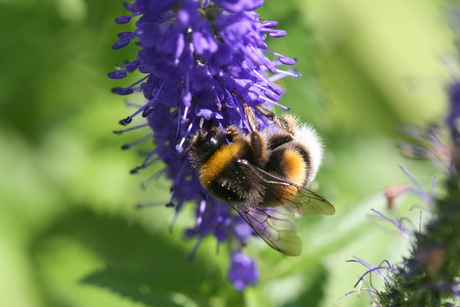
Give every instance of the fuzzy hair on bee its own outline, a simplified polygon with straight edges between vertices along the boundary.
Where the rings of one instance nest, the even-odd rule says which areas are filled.
[[[274,129],[257,130],[257,124],[253,109],[244,106],[250,132],[246,133],[233,124],[223,130],[219,127],[206,127],[202,120],[199,130],[192,139],[188,151],[191,165],[199,177],[202,186],[211,196],[231,206],[254,230],[263,239],[274,249],[287,255],[295,256],[300,255],[302,248],[301,241],[297,234],[292,219],[298,216],[316,214],[332,215],[336,210],[326,199],[307,189],[317,173],[321,162],[323,150],[321,139],[312,127],[305,125],[300,125],[295,117],[288,115],[277,117],[271,110],[264,108],[256,108],[274,123]]]

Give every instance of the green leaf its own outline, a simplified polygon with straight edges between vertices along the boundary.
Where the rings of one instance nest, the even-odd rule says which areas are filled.
[[[208,306],[211,299],[219,301],[226,305],[231,303],[241,304],[242,296],[233,289],[226,279],[219,266],[201,253],[192,261],[187,260],[191,251],[184,249],[185,243],[181,242],[177,243],[173,241],[174,236],[166,232],[160,233],[152,233],[135,223],[129,223],[123,218],[97,214],[85,209],[75,210],[64,216],[45,233],[37,238],[32,249],[32,254],[36,256],[47,257],[42,247],[53,237],[68,237],[76,241],[94,254],[105,266],[103,270],[95,266],[92,272],[82,279],[83,284],[92,285],[107,289],[135,301],[149,305],[162,306],[180,306],[179,302],[189,301],[201,306]]]

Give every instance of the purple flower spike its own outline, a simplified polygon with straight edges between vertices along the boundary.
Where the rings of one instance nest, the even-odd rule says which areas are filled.
[[[231,264],[230,269],[228,275],[229,280],[232,282],[235,289],[240,291],[244,289],[249,285],[254,285],[259,277],[259,272],[254,261],[248,257],[241,251],[237,251],[232,253],[231,260]]]
[[[251,11],[255,10],[260,7],[263,3],[265,1],[261,0],[214,0],[213,2],[217,5],[228,11],[232,13],[239,13],[245,11]]]
[[[126,74],[137,70],[147,75],[127,88],[117,88],[112,91],[122,96],[141,91],[148,101],[129,117],[120,121],[120,125],[129,125],[136,115],[144,116],[153,131],[151,138],[156,147],[148,154],[143,163],[132,170],[133,174],[160,160],[165,164],[164,174],[173,181],[171,189],[171,198],[167,205],[179,214],[185,202],[194,201],[197,205],[195,227],[185,230],[185,236],[198,238],[197,246],[207,236],[214,236],[219,244],[228,241],[230,237],[242,247],[254,233],[243,219],[232,211],[229,206],[213,199],[201,185],[198,177],[191,169],[186,151],[192,136],[196,134],[203,119],[222,129],[232,124],[242,129],[247,129],[242,96],[248,107],[255,107],[264,103],[267,108],[274,105],[289,109],[278,102],[283,91],[274,81],[287,76],[298,77],[293,71],[282,71],[278,66],[295,64],[295,60],[268,50],[264,41],[267,36],[278,37],[286,35],[285,31],[274,29],[279,23],[272,21],[260,21],[259,15],[252,11],[263,5],[263,0],[223,0],[207,1],[185,0],[137,0],[132,4],[124,4],[131,14],[116,19],[116,23],[125,23],[135,16],[139,16],[134,32],[122,32],[118,35],[119,41],[111,47],[118,50],[133,41],[140,47],[136,59],[120,67],[108,76],[113,79],[124,78]],[[259,274],[254,263],[241,252],[234,252],[232,256],[232,265],[228,276],[237,289],[242,290],[249,284],[255,284]],[[267,127],[267,118],[260,118],[259,129]],[[136,141],[125,148],[134,146]],[[268,54],[273,58],[267,58],[264,54]]]
[[[460,117],[460,82],[456,80],[450,87],[448,92],[450,97],[451,104],[451,108],[448,116],[446,121],[449,126],[453,126],[455,125],[455,121]]]
[[[460,117],[460,80],[455,80],[449,89],[448,93],[450,97],[450,111],[448,116],[446,120],[446,123],[450,131],[452,140],[454,145],[456,146],[456,150],[458,151],[460,147],[460,132],[457,124]],[[456,153],[457,157],[454,160],[454,165],[459,169],[458,153]]]

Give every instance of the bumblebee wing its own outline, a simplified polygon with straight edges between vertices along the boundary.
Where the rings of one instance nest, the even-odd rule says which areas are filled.
[[[294,199],[282,205],[287,209],[292,212],[296,215],[319,215],[317,214],[326,215],[331,215],[335,214],[335,209],[333,205],[323,197],[308,189],[300,186],[296,186],[298,192]]]
[[[279,201],[279,206],[283,207],[288,211],[294,214],[294,216],[313,215],[321,214],[324,215],[332,215],[335,213],[335,209],[333,205],[323,197],[308,189],[278,177],[258,167],[252,165],[244,162],[240,162],[245,165],[251,172],[255,176],[269,184],[269,185],[265,193],[270,194],[281,189],[283,192],[283,196]]]
[[[291,256],[297,256],[301,254],[302,248],[302,244],[301,240],[297,234],[294,223],[288,219],[294,218],[293,213],[282,208],[265,208],[254,206],[241,206],[235,205],[233,207],[239,214],[253,229],[264,241],[274,249],[284,254]]]

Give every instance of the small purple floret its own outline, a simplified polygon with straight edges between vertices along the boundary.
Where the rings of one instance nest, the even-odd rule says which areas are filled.
[[[254,285],[257,281],[260,274],[258,270],[254,261],[248,257],[241,251],[237,251],[232,253],[231,260],[231,264],[230,269],[228,275],[229,280],[232,282],[236,290],[242,290],[249,285]]]
[[[117,71],[109,73],[108,72],[108,77],[114,79],[121,79],[126,77],[127,75],[126,71]]]
[[[122,16],[118,17],[115,19],[115,23],[120,24],[125,24],[129,22],[130,22],[130,21],[132,17],[133,16],[127,15],[129,16]]]

